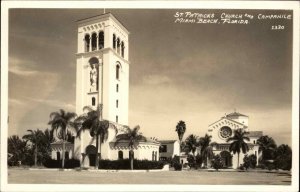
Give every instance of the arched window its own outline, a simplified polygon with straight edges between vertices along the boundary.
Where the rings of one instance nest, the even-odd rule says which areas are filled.
[[[116,49],[116,36],[117,35],[113,34],[113,49]]]
[[[90,44],[90,35],[88,34],[86,34],[84,39],[85,43],[85,52],[89,52]]]
[[[123,159],[123,151],[118,151],[118,157],[119,161],[121,159]]]
[[[104,47],[104,33],[102,30],[99,34],[99,39],[98,43],[99,49],[105,48]]]
[[[92,97],[92,106],[95,106],[96,102],[96,101],[95,97]]]
[[[117,38],[117,53],[121,54],[120,53],[120,40],[121,39]]]
[[[119,103],[117,99],[116,102],[116,108],[118,108]]]
[[[119,79],[119,74],[120,76],[119,72],[120,74],[120,65],[117,64],[116,67],[116,79]]]
[[[116,84],[116,92],[119,92],[119,84]]]
[[[118,123],[118,116],[116,116],[116,123]]]
[[[155,153],[154,155],[154,151],[152,151],[152,160],[153,162],[155,158],[154,157]]]
[[[94,33],[92,35],[92,51],[96,50],[97,46],[97,35],[98,34]]]
[[[57,160],[60,160],[60,152],[55,153],[57,154]]]
[[[121,43],[121,55],[124,59],[124,54],[125,46],[123,40]]]
[[[65,159],[68,160],[69,158],[69,152],[67,150],[65,153]]]

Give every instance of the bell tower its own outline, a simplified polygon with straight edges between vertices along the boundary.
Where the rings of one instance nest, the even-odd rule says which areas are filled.
[[[111,13],[107,13],[92,17],[91,17],[77,21],[78,27],[78,44],[76,56],[77,63],[76,66],[76,113],[80,116],[83,112],[83,107],[88,106],[96,109],[99,104],[103,104],[103,109],[102,113],[104,119],[123,125],[128,125],[129,76],[129,67],[128,54],[129,42],[128,40],[129,32]]]

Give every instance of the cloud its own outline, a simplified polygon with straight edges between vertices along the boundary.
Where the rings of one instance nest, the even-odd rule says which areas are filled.
[[[172,81],[169,77],[162,75],[148,75],[143,78],[143,83],[150,85],[157,85],[171,83]]]
[[[54,107],[61,108],[65,108],[63,109],[74,111],[75,109],[75,105],[72,103],[68,103],[61,100],[45,99],[29,98],[27,98],[27,100],[31,100],[30,101],[38,103],[43,104]]]
[[[22,60],[15,57],[11,57],[10,59],[9,57],[9,72],[13,73],[17,75],[27,76],[31,76],[37,74],[38,72],[39,71],[29,69],[35,64],[33,62],[26,60]]]

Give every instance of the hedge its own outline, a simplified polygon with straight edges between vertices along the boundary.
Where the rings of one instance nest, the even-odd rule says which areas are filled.
[[[44,166],[48,168],[62,168],[62,160],[59,160],[49,159],[45,161]],[[75,159],[68,159],[70,160],[65,160],[65,164],[64,168],[73,168],[80,167],[80,161]]]
[[[118,170],[123,169],[127,170],[130,169],[130,160],[128,159],[125,159],[121,160],[100,160],[99,163],[99,168],[102,169],[111,169]],[[141,170],[158,169],[162,169],[163,167],[166,163],[162,161],[157,161],[139,160],[135,160],[137,159],[133,160],[133,168],[136,170]]]

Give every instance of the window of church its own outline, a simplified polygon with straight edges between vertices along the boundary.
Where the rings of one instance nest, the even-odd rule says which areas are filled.
[[[113,34],[113,49],[116,49],[116,36],[117,35]]]
[[[117,38],[117,53],[120,54],[120,40],[121,39]]]
[[[118,158],[119,160],[123,159],[123,151],[118,151]]]
[[[98,43],[99,49],[105,48],[104,47],[104,33],[102,30],[99,34],[99,38]]]
[[[86,37],[84,39],[85,43],[85,52],[89,52],[90,44],[90,35],[88,34],[84,36]]]
[[[118,123],[118,116],[116,116],[116,123]]]
[[[118,108],[119,103],[117,99],[116,102],[116,108]]]
[[[119,84],[116,84],[116,92],[119,92]]]
[[[55,153],[57,154],[57,160],[60,160],[60,152]]]
[[[119,65],[116,65],[116,79],[119,79],[119,75],[120,67]]]
[[[92,51],[96,50],[97,44],[97,35],[98,34],[94,33],[92,35]]]
[[[124,54],[125,46],[123,40],[121,43],[121,55],[124,59]]]
[[[92,97],[92,106],[95,106],[96,102],[96,101],[95,97]]]
[[[68,160],[69,158],[69,152],[67,150],[65,153],[65,159]]]

